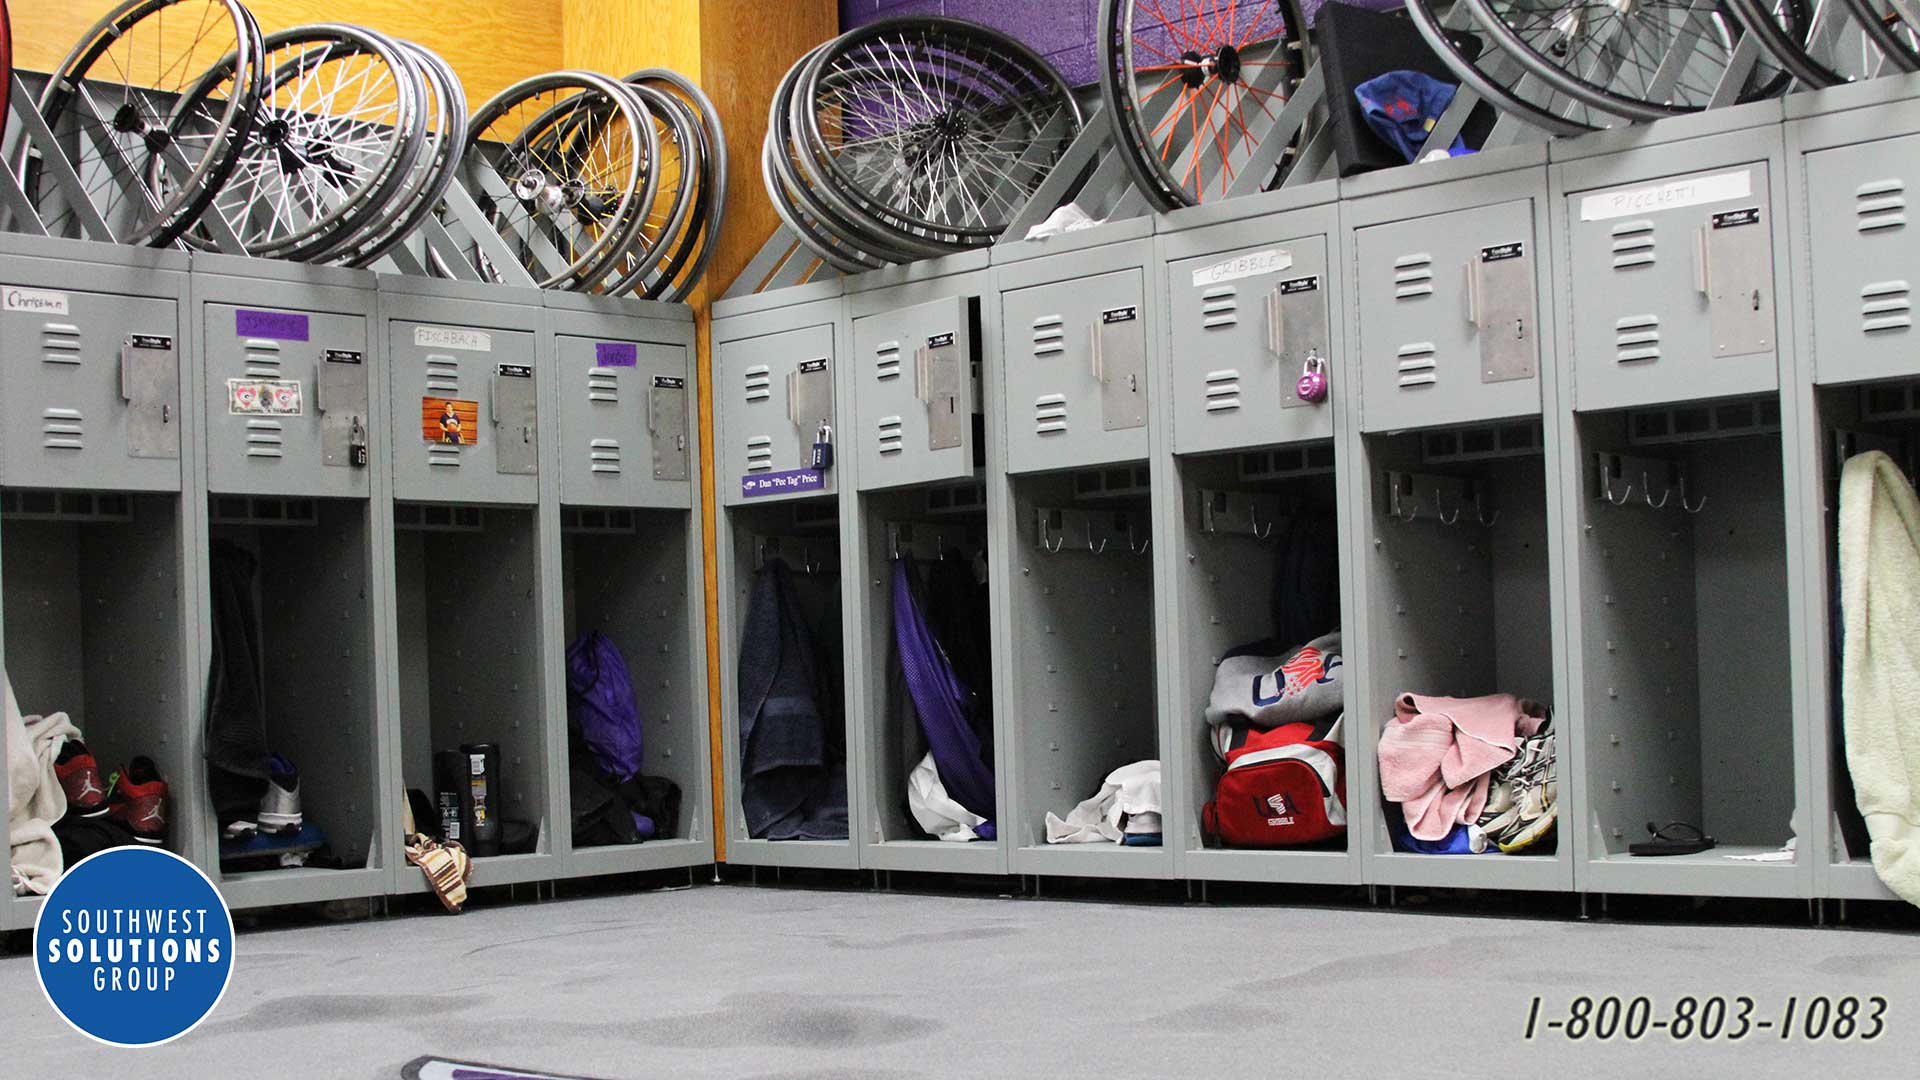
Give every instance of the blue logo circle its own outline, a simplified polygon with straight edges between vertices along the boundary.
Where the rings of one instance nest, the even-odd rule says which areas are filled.
[[[34,933],[35,970],[50,1004],[73,1028],[99,1042],[122,1047],[152,1046],[176,1039],[196,1026],[218,1005],[231,975],[234,934],[231,916],[213,883],[191,862],[158,847],[119,847],[99,852],[70,867],[44,902]]]

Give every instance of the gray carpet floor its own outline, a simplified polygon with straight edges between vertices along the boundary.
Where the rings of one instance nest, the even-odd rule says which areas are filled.
[[[1655,925],[1449,916],[1399,911],[1088,903],[728,887],[481,908],[459,917],[422,916],[242,934],[228,996],[201,1028],[169,1046],[131,1053],[87,1043],[51,1014],[26,956],[0,959],[0,1057],[7,1077],[397,1077],[401,1064],[423,1053],[609,1078],[1053,1078],[1572,1077],[1913,1077],[1920,1044],[1920,935],[1843,929]],[[1663,1005],[1685,994],[1750,994],[1768,1016],[1791,995],[1885,995],[1887,1032],[1875,1043],[1813,1043],[1756,1034],[1739,1043],[1523,1040],[1532,996],[1562,1010],[1576,994],[1647,994]]]

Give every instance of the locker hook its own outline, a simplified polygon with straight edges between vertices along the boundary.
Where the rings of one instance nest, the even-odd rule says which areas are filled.
[[[1697,504],[1690,504],[1687,497],[1685,476],[1681,476],[1679,484],[1679,489],[1682,509],[1689,514],[1698,514],[1703,511],[1707,502],[1707,497],[1701,496]]]
[[[1418,517],[1419,509],[1418,497],[1409,492],[1408,497],[1409,513],[1401,514],[1396,510],[1393,515],[1399,520],[1406,523],[1411,523]]]
[[[1656,509],[1663,508],[1668,502],[1673,492],[1670,487],[1663,491],[1662,499],[1657,503],[1652,500],[1650,480],[1645,472],[1643,472],[1643,497],[1649,507]]]
[[[1453,515],[1449,518],[1441,508],[1441,494],[1437,484],[1434,492],[1436,505],[1435,512],[1437,518],[1444,524],[1451,526],[1456,524],[1463,511],[1463,507],[1457,507]]]
[[[1477,485],[1470,480],[1464,489],[1464,494],[1470,497],[1475,508],[1476,514],[1476,520],[1481,526],[1490,528],[1496,524],[1500,518],[1502,511],[1496,508],[1490,518],[1486,516],[1484,509],[1484,498]]]
[[[1098,548],[1094,548],[1093,538],[1092,516],[1088,515],[1086,520],[1087,538],[1087,546],[1089,551],[1097,555],[1104,554],[1108,544],[1108,537],[1102,537]]]
[[[1257,517],[1257,503],[1249,498],[1249,517],[1252,534],[1256,539],[1265,540],[1271,536],[1275,523],[1270,521],[1263,532]]]
[[[1065,537],[1063,533],[1054,543],[1048,544],[1048,534],[1058,516],[1056,513],[1041,516],[1040,529],[1041,527],[1040,545],[1051,554],[1057,554],[1063,549]]]
[[[1611,495],[1611,478],[1603,474],[1603,496],[1611,503],[1616,506],[1624,506],[1630,501],[1632,486],[1629,482],[1623,494],[1618,500]]]
[[[1129,518],[1127,523],[1129,551],[1137,555],[1146,554],[1150,549],[1152,539],[1150,534],[1143,543],[1136,548],[1134,542],[1134,522]]]

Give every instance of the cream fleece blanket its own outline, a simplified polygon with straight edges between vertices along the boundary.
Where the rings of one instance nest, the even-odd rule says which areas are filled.
[[[5,681],[4,720],[6,725],[7,769],[10,796],[8,828],[11,852],[11,882],[15,895],[49,893],[63,871],[62,852],[51,826],[66,813],[67,801],[53,764],[65,740],[81,736],[64,712],[40,716],[22,716],[9,681]]]
[[[1871,861],[1881,881],[1909,903],[1920,904],[1920,714],[1914,710],[1920,699],[1920,499],[1892,459],[1878,451],[1856,455],[1844,465],[1841,482],[1839,548],[1844,627],[1842,686],[1847,758],[1859,807],[1871,835]]]

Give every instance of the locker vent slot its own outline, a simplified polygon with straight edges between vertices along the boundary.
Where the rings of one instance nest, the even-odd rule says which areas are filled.
[[[246,456],[277,459],[283,456],[283,425],[278,419],[256,418],[247,419]]]
[[[1034,355],[1040,357],[1064,353],[1066,348],[1065,344],[1064,321],[1062,315],[1054,314],[1036,318],[1032,324]]]
[[[769,399],[771,395],[771,376],[770,367],[765,365],[757,365],[744,370],[745,390],[745,400],[750,402]]]
[[[926,489],[926,514],[932,515],[977,513],[986,507],[986,486],[980,481],[969,481],[958,484],[933,486]]]
[[[1780,413],[1778,397],[1770,397],[1677,407],[1635,411],[1629,414],[1629,442],[1634,445],[1656,445],[1708,440],[1735,434],[1777,433],[1780,428]]]
[[[1909,283],[1903,279],[1871,283],[1861,288],[1862,308],[1862,330],[1868,334],[1890,330],[1904,330],[1911,327]]]
[[[1243,453],[1238,456],[1239,478],[1244,481],[1253,481],[1315,475],[1331,474],[1334,469],[1334,447],[1330,441]]]
[[[890,341],[882,344],[876,348],[877,366],[876,373],[879,380],[887,380],[898,378],[901,373],[901,359],[900,342]]]
[[[50,449],[83,450],[84,433],[82,412],[76,408],[48,407],[43,410],[43,446]]]
[[[244,342],[245,358],[245,373],[248,377],[281,378],[281,345],[277,340],[249,338]],[[431,366],[428,371],[430,384],[433,376]],[[432,365],[432,357],[428,362]]]
[[[1432,276],[1432,254],[1423,252],[1400,256],[1394,260],[1395,297],[1400,300],[1433,294]]]
[[[773,466],[773,443],[771,437],[762,435],[748,437],[746,444],[747,452],[746,457],[748,472],[769,471]]]
[[[1035,431],[1037,435],[1045,436],[1065,433],[1067,429],[1067,408],[1066,397],[1061,394],[1046,394],[1035,399]]]
[[[1860,407],[1863,420],[1876,420],[1883,421],[1920,419],[1920,383],[1892,383],[1864,386],[1860,392]]]
[[[43,360],[48,363],[76,365],[81,364],[81,337],[77,325],[65,323],[46,323],[43,329]]]
[[[1613,268],[1617,270],[1652,265],[1655,261],[1655,235],[1652,221],[1642,219],[1614,225],[1611,231],[1612,239]]]
[[[0,490],[0,515],[16,520],[133,521],[133,502],[130,496],[119,493],[97,493],[73,491],[52,491],[25,489]]]
[[[1904,182],[1896,177],[1864,183],[1856,188],[1857,231],[1864,234],[1883,230],[1903,228],[1906,222],[1905,215]]]
[[[432,467],[440,467],[457,468],[461,466],[461,447],[456,445],[430,444],[428,448],[428,464]]]
[[[1622,317],[1616,320],[1616,362],[1623,363],[1656,360],[1661,356],[1660,346],[1659,317],[1654,314],[1639,314]]]
[[[1146,496],[1150,490],[1149,469],[1145,464],[1114,466],[1084,471],[1074,474],[1074,498],[1080,499]]]
[[[1237,369],[1225,369],[1208,372],[1205,377],[1206,412],[1225,412],[1236,411],[1241,407],[1239,378],[1240,374]]]
[[[209,518],[210,525],[249,526],[317,526],[317,512],[314,500],[267,497],[216,496],[212,502]]]
[[[588,397],[591,402],[617,405],[619,400],[619,388],[618,373],[616,369],[596,367],[588,371]]]
[[[562,532],[590,534],[629,534],[637,531],[638,518],[633,509],[562,506],[561,511]]]
[[[881,417],[877,423],[878,447],[881,456],[900,454],[904,449],[904,431],[902,418],[898,415]]]
[[[610,438],[592,438],[589,445],[590,472],[616,474],[621,473],[621,448],[618,440]]]
[[[1543,450],[1543,428],[1540,421],[1527,423],[1509,423],[1430,431],[1422,437],[1421,453],[1423,464],[1438,464],[1538,456]]]
[[[459,360],[448,355],[432,354],[425,357],[426,371],[426,385],[428,393],[435,396],[457,396],[459,392]]]
[[[1404,388],[1436,384],[1437,380],[1436,346],[1431,342],[1417,342],[1401,346],[1396,352],[1398,379],[1398,385]]]
[[[396,528],[421,531],[464,532],[481,532],[485,529],[483,509],[477,506],[428,503],[395,503],[394,510]]]
[[[1229,285],[1208,288],[1202,295],[1203,327],[1208,329],[1228,327],[1237,324],[1237,288]]]

